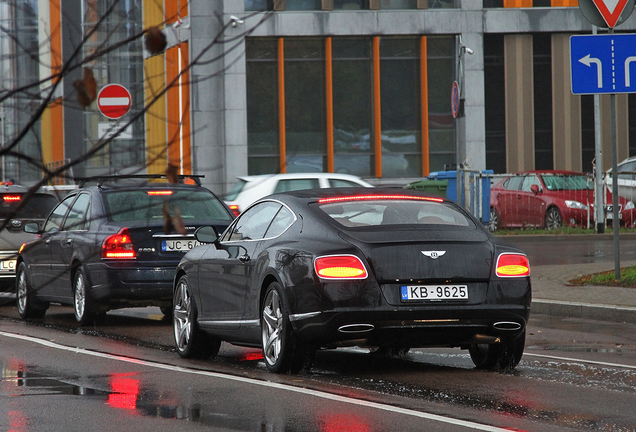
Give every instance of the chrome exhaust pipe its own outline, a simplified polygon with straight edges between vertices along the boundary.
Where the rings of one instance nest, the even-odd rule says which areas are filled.
[[[513,331],[520,330],[522,326],[519,323],[515,322],[510,322],[505,321],[501,322],[497,322],[493,324],[493,328],[497,330],[504,331]]]
[[[346,325],[339,327],[338,331],[342,333],[348,333],[346,334],[355,333],[361,333],[368,332],[374,330],[374,326],[370,324],[348,324],[350,325]]]

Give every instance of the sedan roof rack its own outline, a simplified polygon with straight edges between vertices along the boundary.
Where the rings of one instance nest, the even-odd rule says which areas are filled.
[[[120,175],[106,175],[86,177],[76,178],[79,181],[78,186],[80,188],[84,187],[88,182],[96,182],[97,187],[101,187],[106,182],[110,180],[135,179],[167,179],[167,175],[163,174],[124,174]],[[177,175],[178,183],[183,184],[185,179],[190,179],[194,181],[197,186],[201,186],[201,179],[205,175]]]

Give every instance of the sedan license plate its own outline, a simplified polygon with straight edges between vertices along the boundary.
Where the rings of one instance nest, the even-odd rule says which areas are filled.
[[[16,260],[14,259],[9,259],[11,260],[6,260],[0,261],[0,272],[3,273],[15,273],[15,268]]]
[[[180,252],[186,252],[197,246],[201,244],[199,241],[192,239],[180,239],[176,240],[166,240],[162,241],[162,251],[167,252],[179,251]]]
[[[468,300],[468,289],[467,285],[405,285],[401,287],[401,301],[432,301],[455,300]]]

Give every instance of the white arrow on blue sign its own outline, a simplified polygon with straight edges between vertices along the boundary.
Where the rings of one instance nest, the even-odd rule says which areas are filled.
[[[636,93],[636,34],[613,34],[609,35],[583,35],[570,37],[572,94],[600,94],[623,93]]]

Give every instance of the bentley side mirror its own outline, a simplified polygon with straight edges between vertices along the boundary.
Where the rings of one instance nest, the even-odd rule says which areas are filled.
[[[214,243],[218,242],[219,238],[218,232],[215,227],[211,226],[202,226],[197,229],[194,233],[195,239],[202,243]]]

